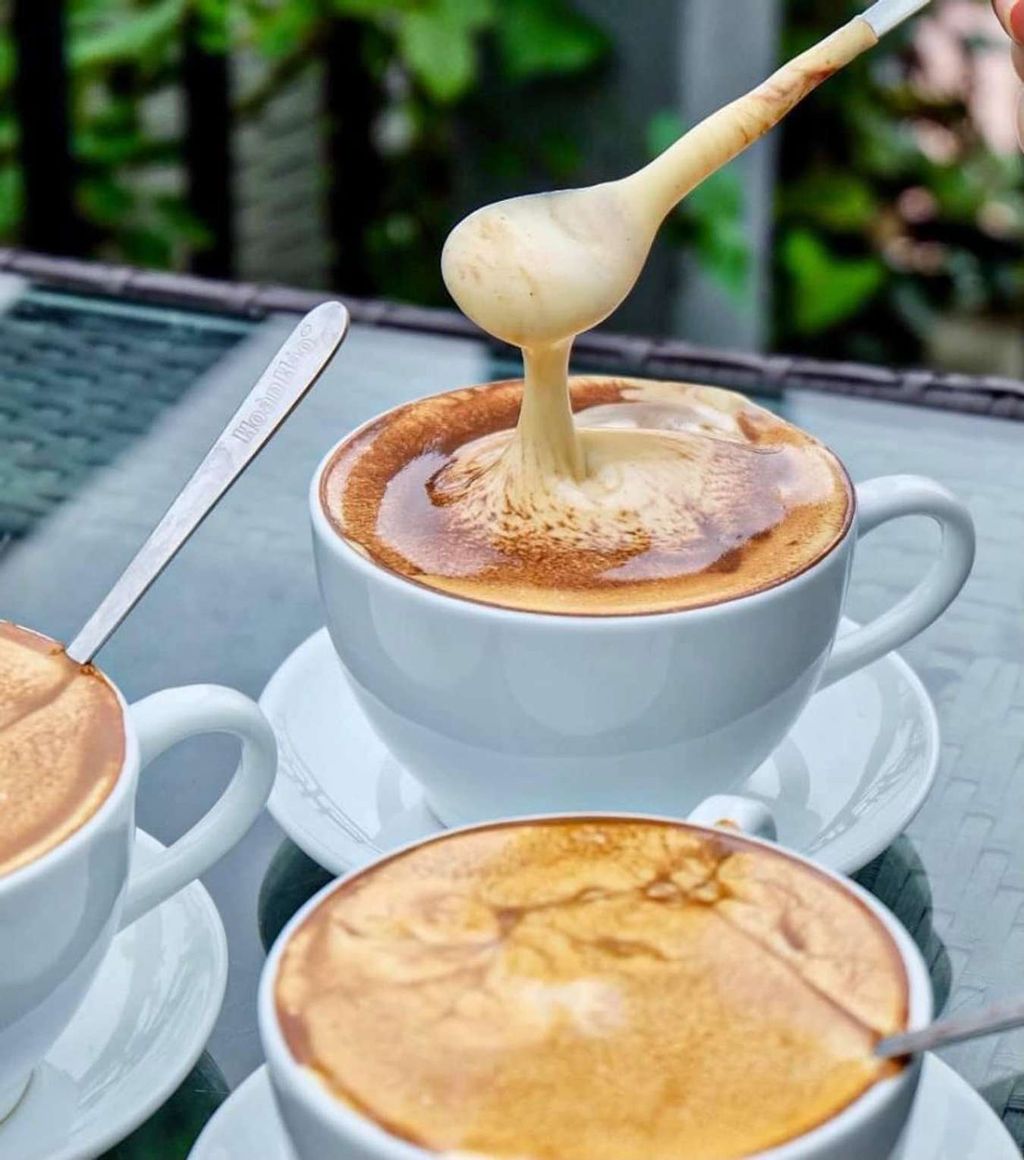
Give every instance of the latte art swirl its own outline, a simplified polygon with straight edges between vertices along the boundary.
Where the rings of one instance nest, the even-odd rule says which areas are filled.
[[[345,444],[325,476],[324,505],[338,529],[371,558],[410,578],[457,595],[518,608],[600,614],[685,608],[754,592],[797,573],[825,553],[844,532],[850,508],[848,482],[834,457],[813,439],[735,393],[710,388],[616,379],[572,379],[576,434],[582,460],[580,472],[546,470],[529,458],[543,442],[523,438],[522,423],[513,431],[521,390],[518,383],[496,384],[419,401],[384,417]]]

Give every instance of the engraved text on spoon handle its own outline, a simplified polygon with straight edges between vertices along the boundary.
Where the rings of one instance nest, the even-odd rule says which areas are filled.
[[[348,311],[338,302],[326,302],[306,315],[287,339],[188,482],[94,614],[67,648],[68,656],[81,663],[89,662],[198,526],[253,459],[318,378],[345,337],[349,323]]]

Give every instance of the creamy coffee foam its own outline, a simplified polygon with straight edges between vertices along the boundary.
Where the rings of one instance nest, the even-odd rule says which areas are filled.
[[[461,595],[521,608],[592,613],[653,611],[730,598],[771,584],[817,557],[846,517],[841,485],[799,440],[740,440],[732,448],[695,436],[704,413],[718,409],[740,421],[739,407],[707,394],[695,429],[656,422],[657,434],[618,414],[578,417],[590,430],[577,429],[567,375],[574,336],[602,322],[623,301],[639,276],[660,224],[680,199],[764,134],[829,76],[877,43],[877,35],[865,20],[856,19],[779,70],[761,86],[711,115],[643,169],[623,179],[583,188],[510,199],[478,210],[453,228],[442,253],[443,280],[459,307],[490,334],[522,347],[524,366],[522,406],[515,432],[466,447],[447,446],[456,462],[440,464],[429,482],[432,503],[449,508],[442,543],[405,526],[391,541],[364,517],[362,532],[352,530],[347,507],[341,519],[353,540],[400,572]],[[733,574],[731,583],[676,583],[714,567]],[[770,553],[749,551],[752,540],[769,533],[777,540]],[[815,507],[824,521],[816,527],[806,519]],[[798,510],[804,514],[795,528],[789,518]],[[775,456],[758,464],[752,452]],[[732,552],[744,552],[740,568]]]
[[[50,851],[87,821],[98,810],[114,786],[124,761],[125,741],[121,706],[112,688],[98,671],[71,661],[55,641],[0,620],[0,875],[11,872]]]
[[[769,849],[680,825],[624,820],[579,820],[506,824],[441,838],[378,865],[347,882],[321,903],[291,937],[278,968],[275,995],[280,1025],[291,1053],[336,1097],[394,1134],[442,1155],[522,1160],[730,1160],[791,1140],[836,1114],[892,1069],[871,1054],[877,1038],[905,1028],[909,995],[900,956],[886,929],[865,907],[824,875]]]
[[[691,607],[747,595],[796,575],[830,550],[846,531],[852,506],[849,482],[835,457],[812,438],[734,392],[670,383],[592,377],[571,379],[575,434],[581,454],[581,470],[543,458],[547,442],[521,439],[522,422],[531,418],[520,381],[476,387],[414,402],[375,420],[344,444],[322,477],[321,503],[338,531],[374,561],[423,584],[464,597],[522,609],[589,614],[639,613]]]

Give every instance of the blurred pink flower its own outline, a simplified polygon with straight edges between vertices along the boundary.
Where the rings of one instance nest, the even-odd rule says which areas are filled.
[[[910,80],[921,94],[932,100],[963,100],[972,121],[991,150],[1007,155],[1017,149],[1015,113],[1019,83],[1010,60],[1006,38],[987,0],[942,0],[932,10],[932,14],[918,23],[913,42],[918,58]]]

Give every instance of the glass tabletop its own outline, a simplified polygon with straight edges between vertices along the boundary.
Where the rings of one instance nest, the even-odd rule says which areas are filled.
[[[931,475],[964,498],[977,520],[979,547],[975,572],[951,610],[904,650],[936,702],[944,742],[937,784],[917,819],[862,880],[890,903],[925,945],[946,1010],[965,1010],[1019,992],[1024,984],[1024,860],[1020,827],[1024,803],[1024,428],[1011,421],[786,389],[769,404],[834,447],[856,481],[897,471]],[[309,542],[305,497],[312,472],[327,449],[354,425],[406,399],[496,377],[491,353],[474,340],[356,325],[335,363],[255,465],[203,526],[98,658],[131,701],[168,685],[207,681],[231,685],[256,698],[283,658],[322,623]],[[192,385],[163,387],[163,406],[126,427],[123,437],[81,469],[68,466],[81,449],[71,420],[46,451],[51,488],[16,528],[0,557],[0,608],[5,616],[65,639],[74,634],[186,478],[295,320],[282,315],[193,341],[185,325],[171,345],[190,348]],[[227,994],[196,1090],[209,1096],[212,1073],[234,1087],[262,1061],[254,1017],[256,988],[264,954],[260,930],[269,937],[322,878],[265,813],[240,845],[204,878],[224,921],[231,955]],[[169,842],[208,806],[234,766],[230,742],[210,738],[188,742],[157,761],[142,781],[138,825]],[[849,611],[858,620],[874,616],[896,600],[924,570],[931,547],[932,527],[904,521],[870,536],[857,558]],[[1020,1129],[1014,1085],[1024,1071],[1024,1032],[949,1049],[944,1058]],[[75,387],[87,415],[90,395],[110,388],[104,378],[86,375]],[[16,460],[0,424],[0,481]],[[117,404],[126,412],[145,389],[145,374]],[[4,368],[0,364],[0,414],[9,400]],[[63,307],[88,313],[95,303],[67,299]],[[30,364],[36,350],[27,339],[21,356]],[[167,311],[166,325],[181,325],[181,316]],[[158,307],[145,314],[161,323]]]

